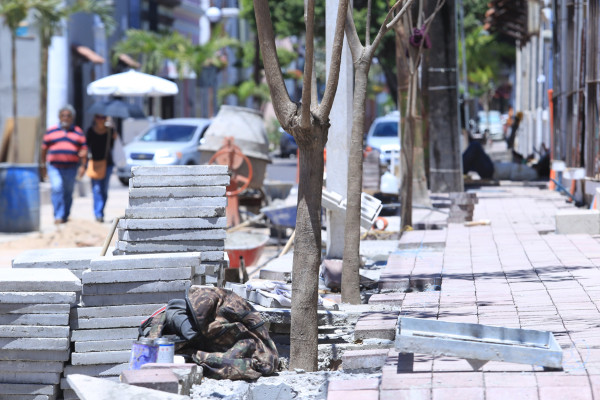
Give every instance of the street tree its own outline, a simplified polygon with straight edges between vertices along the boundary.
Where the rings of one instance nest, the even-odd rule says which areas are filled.
[[[398,22],[413,2],[413,0],[398,0],[391,7],[372,42],[370,34],[370,0],[367,11],[367,22],[365,32],[365,46],[361,44],[350,9],[348,13],[345,29],[348,42],[352,55],[354,67],[353,117],[347,179],[347,202],[344,237],[343,268],[341,287],[342,291],[342,302],[360,305],[359,275],[360,259],[359,253],[360,243],[360,228],[363,163],[363,131],[365,115],[365,106],[367,95],[368,76],[374,55],[385,34]]]
[[[276,116],[283,129],[293,135],[299,147],[299,161],[300,169],[294,255],[293,262],[292,299],[290,345],[290,367],[313,371],[317,369],[318,348],[317,332],[318,272],[321,260],[321,202],[324,166],[323,154],[330,124],[329,116],[337,88],[339,74],[348,0],[340,0],[335,29],[330,71],[321,103],[318,104],[314,68],[315,0],[308,0],[305,9],[305,28],[306,50],[301,103],[296,103],[291,100],[286,88],[276,51],[275,38],[268,0],[254,0],[254,7],[259,43],[264,62],[265,72]]]
[[[47,77],[49,57],[49,48],[53,37],[60,31],[65,20],[75,13],[85,13],[98,15],[105,27],[106,34],[110,34],[115,29],[115,22],[112,16],[113,12],[112,2],[106,1],[82,0],[78,0],[69,5],[65,5],[63,0],[34,0],[32,8],[39,31],[40,40],[40,128],[38,139],[40,142],[46,130],[47,99],[48,87],[48,77]]]
[[[13,147],[12,145],[14,160],[18,162],[18,127],[17,118],[18,114],[17,103],[17,80],[16,45],[17,30],[22,22],[27,16],[33,4],[33,0],[3,0],[0,4],[0,14],[4,19],[4,24],[10,29],[11,45],[11,65],[12,103],[13,127],[12,137]]]

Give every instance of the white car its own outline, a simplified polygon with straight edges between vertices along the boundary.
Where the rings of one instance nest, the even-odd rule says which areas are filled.
[[[400,140],[398,127],[400,119],[400,111],[394,111],[382,117],[376,118],[372,124],[366,136],[366,146],[376,149],[380,152],[380,161],[390,164],[393,158],[396,163],[399,162],[400,150]]]
[[[145,131],[124,147],[126,161],[124,165],[118,165],[117,174],[121,182],[126,186],[131,175],[131,167],[136,166],[159,165],[195,165],[201,163],[198,147],[211,120],[199,118],[176,118],[163,120],[148,127]]]

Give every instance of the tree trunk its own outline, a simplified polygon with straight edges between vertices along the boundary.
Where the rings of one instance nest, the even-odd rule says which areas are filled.
[[[409,85],[407,107],[406,118],[402,135],[401,155],[402,173],[402,184],[400,196],[401,204],[401,220],[402,230],[408,226],[412,226],[412,207],[413,185],[414,146],[415,124],[415,115],[414,104],[416,100],[418,75],[415,73],[409,77]]]
[[[367,94],[368,75],[371,62],[371,56],[356,63],[353,103],[353,118],[347,180],[347,201],[344,237],[343,269],[341,286],[342,292],[342,303],[361,304],[359,271],[360,263],[360,227],[363,166],[363,130],[365,114],[365,105]]]
[[[290,369],[299,368],[308,371],[316,371],[318,356],[317,318],[318,296],[318,276],[321,259],[321,202],[324,165],[323,152],[325,144],[323,138],[327,137],[328,124],[312,126],[311,132],[302,132],[299,127],[292,130],[293,134],[297,139],[299,147],[300,176],[299,178],[297,215],[295,233],[292,288],[291,324],[290,337]]]
[[[13,129],[11,138],[13,151],[13,162],[17,163],[19,162],[18,141],[18,128],[17,130],[18,123],[17,118],[18,120],[17,106],[18,102],[17,85],[17,77],[16,54],[16,35],[14,31],[11,34],[11,66],[12,70],[11,73],[13,105],[12,109],[13,117]]]
[[[47,106],[47,98],[48,84],[47,75],[49,54],[48,49],[51,41],[46,38],[41,38],[41,55],[40,78],[40,128],[36,143],[38,150],[40,146],[47,128],[46,124]],[[46,161],[40,158],[39,163],[42,164]]]

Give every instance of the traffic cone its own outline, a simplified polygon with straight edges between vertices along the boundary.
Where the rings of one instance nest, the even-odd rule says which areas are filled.
[[[550,172],[550,177],[549,184],[548,186],[549,190],[554,190],[556,189],[556,185],[554,182],[556,179],[556,170],[555,172],[552,168]]]

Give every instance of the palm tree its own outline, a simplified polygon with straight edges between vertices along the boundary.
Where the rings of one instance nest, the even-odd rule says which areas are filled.
[[[64,6],[62,0],[33,0],[32,7],[39,30],[40,38],[40,105],[40,133],[39,138],[40,141],[46,129],[45,117],[47,112],[47,101],[48,81],[47,76],[49,55],[48,50],[51,44],[52,37],[61,29],[62,22],[73,14],[80,12],[94,14],[98,15],[104,24],[107,33],[111,33],[115,26],[114,18],[112,18],[113,6],[105,1],[83,0],[77,0],[72,5]]]
[[[16,56],[16,31],[20,24],[27,16],[32,4],[32,0],[3,0],[0,4],[0,16],[4,17],[4,23],[9,28],[11,35],[11,72],[12,94],[13,106],[12,104],[13,124],[13,130],[12,139],[14,144],[13,149],[14,161],[18,162],[17,117],[17,79]]]

